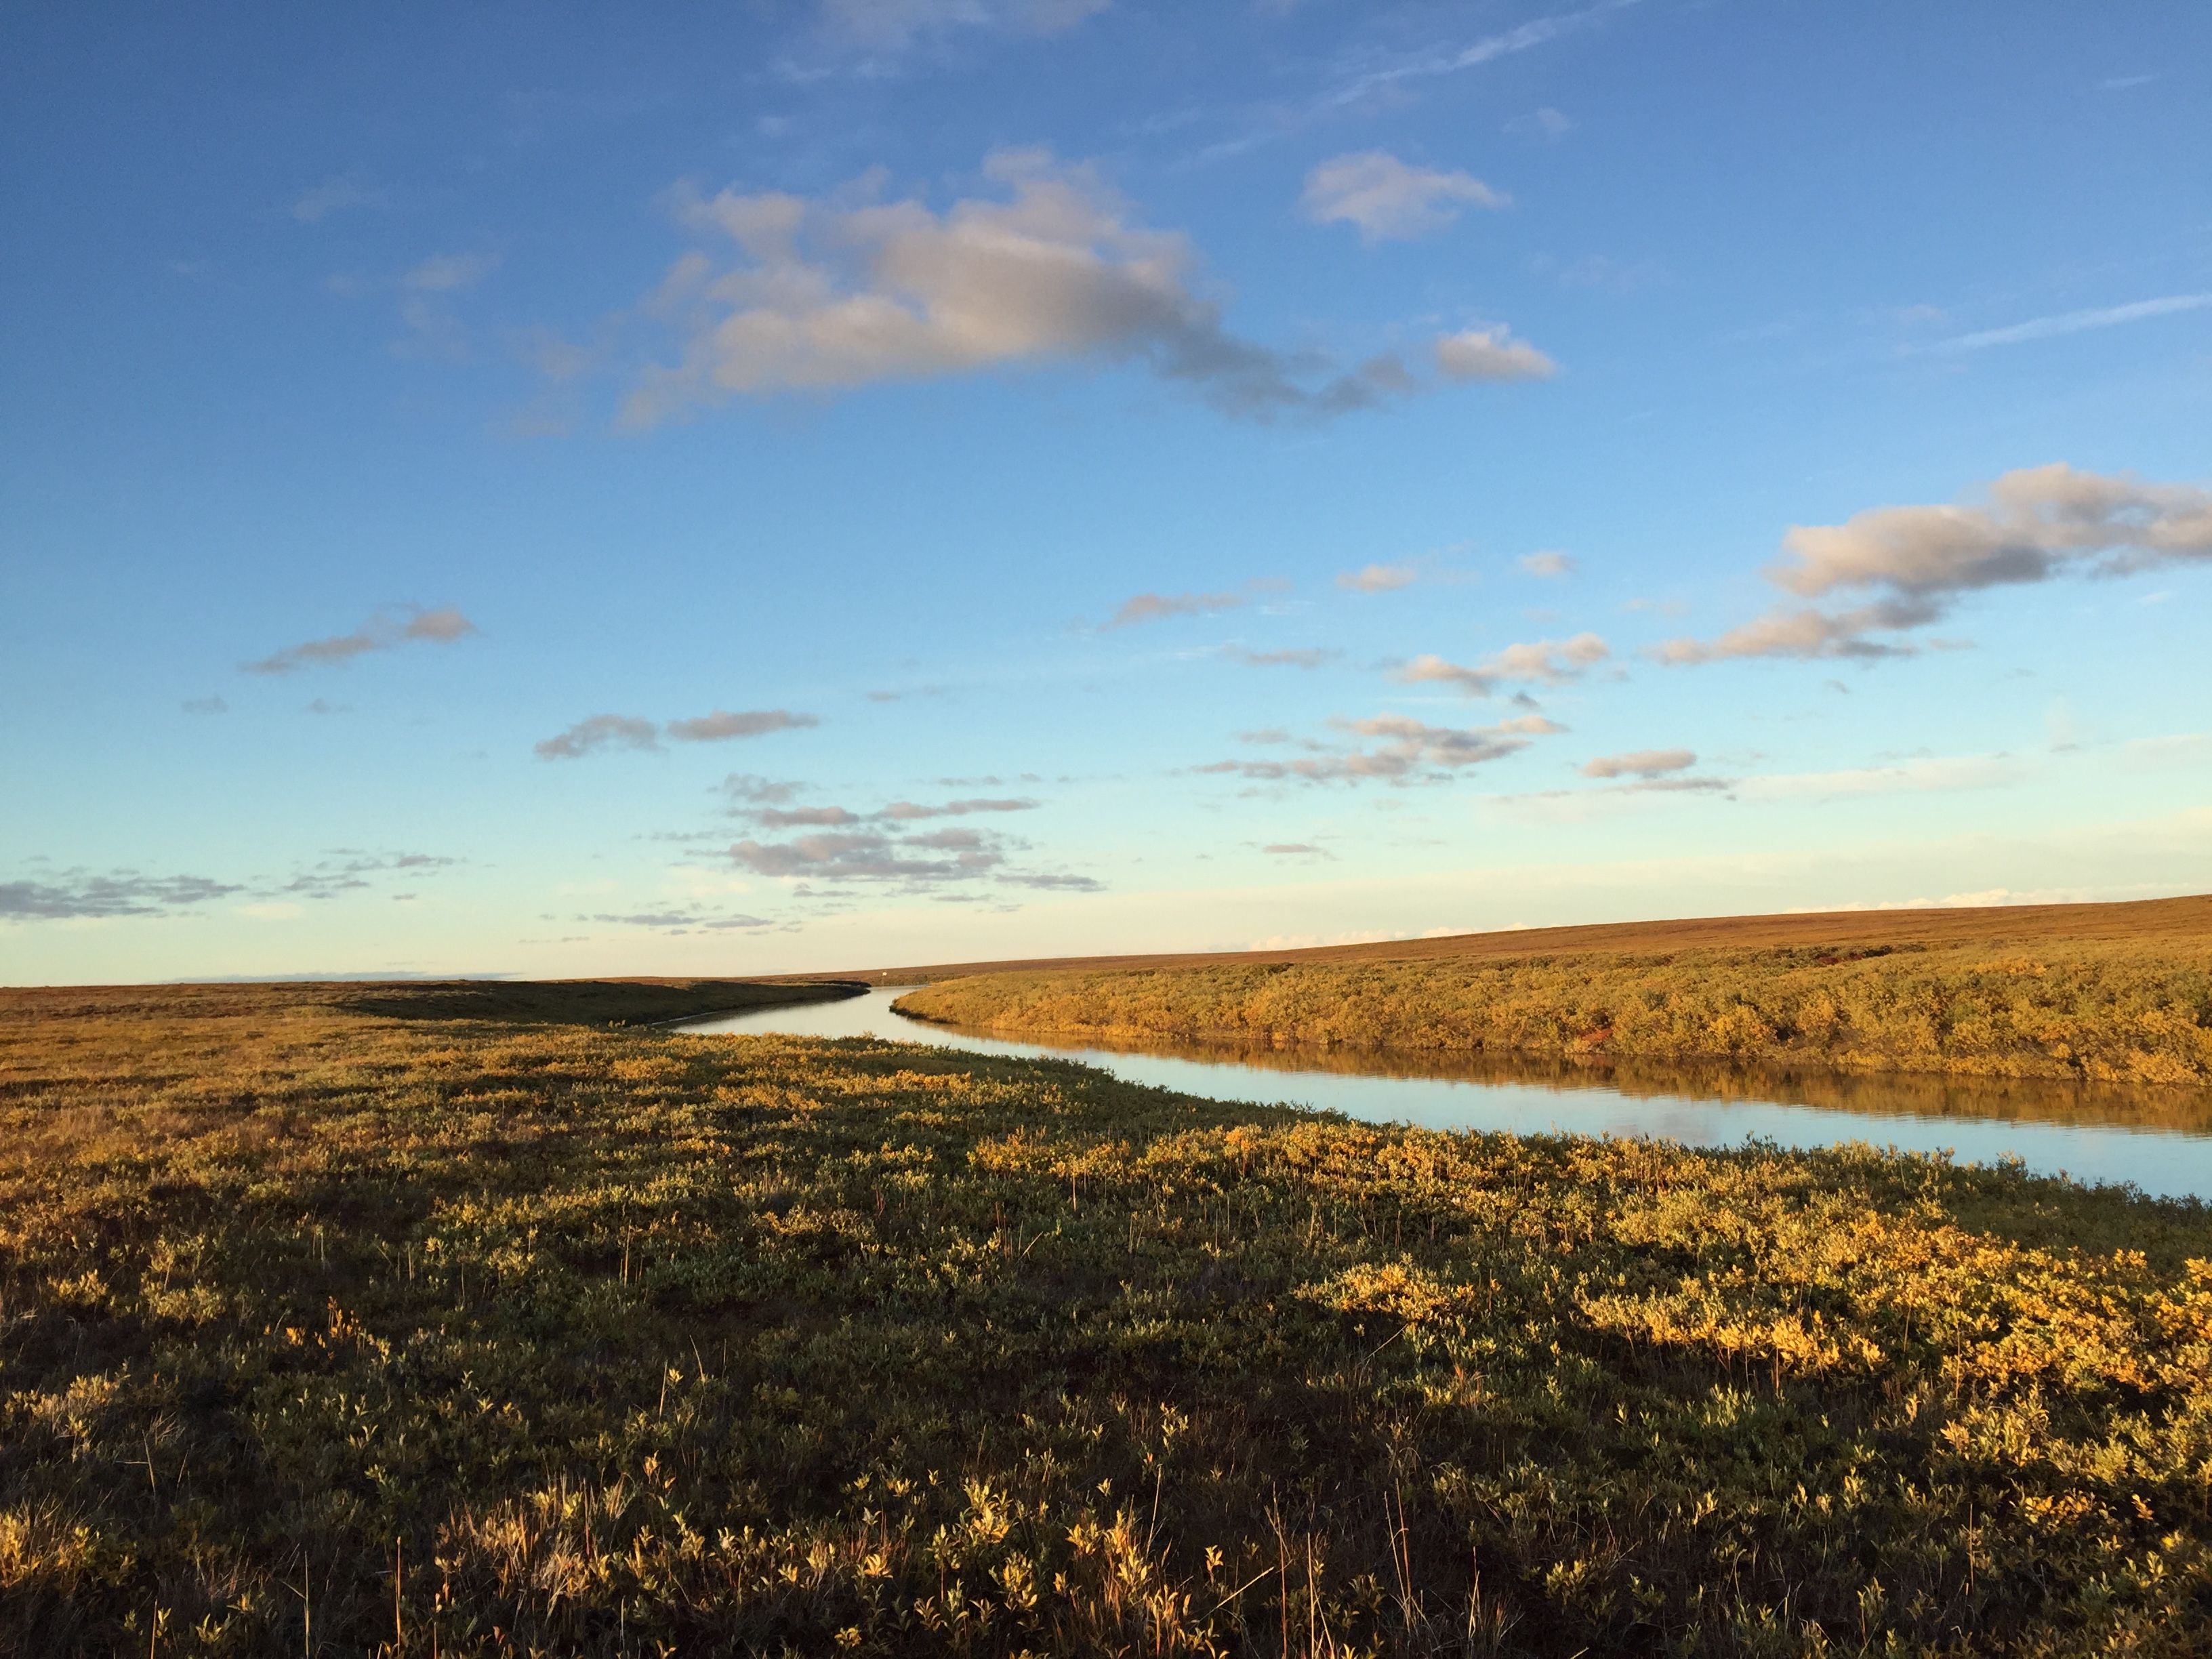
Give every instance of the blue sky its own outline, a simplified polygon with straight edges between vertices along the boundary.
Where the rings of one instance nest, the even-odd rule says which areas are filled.
[[[1150,6],[1130,0],[845,0],[715,7],[16,8],[0,28],[0,978],[19,982],[327,972],[691,973],[1330,940],[1611,918],[1905,902],[2140,896],[2212,887],[2212,16],[2203,8],[1681,3]]]

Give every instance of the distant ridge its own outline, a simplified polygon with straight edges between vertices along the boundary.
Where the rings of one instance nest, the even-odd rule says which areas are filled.
[[[1547,954],[1892,944],[1955,945],[2112,939],[2212,940],[2212,894],[2117,902],[1857,910],[1693,918],[1510,930],[1276,951],[1143,954],[1018,959],[860,969],[769,978],[860,980],[876,984],[906,983],[1000,972],[1097,969],[1135,969],[1218,964],[1516,957]]]

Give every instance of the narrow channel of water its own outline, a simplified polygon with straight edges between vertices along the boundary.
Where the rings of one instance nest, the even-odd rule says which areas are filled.
[[[682,1025],[687,1032],[878,1038],[1009,1056],[1063,1058],[1093,1065],[1126,1080],[1218,1099],[1322,1108],[1366,1121],[1427,1127],[1660,1138],[1694,1146],[1728,1146],[1755,1137],[1799,1148],[1856,1141],[1917,1152],[1949,1151],[1962,1162],[1987,1163],[2014,1156],[2033,1170],[2100,1182],[2130,1182],[2153,1196],[2212,1198],[2212,1103],[2199,1091],[2080,1089],[2061,1085],[1947,1078],[1765,1074],[1725,1067],[1597,1070],[1486,1056],[1222,1049],[1169,1045],[1115,1047],[1014,1042],[905,1018],[890,1007],[907,988],[885,988],[842,1000],[764,1009]]]

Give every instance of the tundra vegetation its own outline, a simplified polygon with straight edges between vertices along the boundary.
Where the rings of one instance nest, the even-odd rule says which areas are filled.
[[[992,974],[941,981],[905,995],[896,1007],[922,1018],[1001,1034],[1524,1056],[1578,1061],[1746,1062],[1816,1071],[1905,1073],[2179,1085],[2212,1085],[2212,938],[2154,940],[2062,939],[1608,951],[1432,959],[1218,963],[1188,967]]]
[[[1861,1148],[1804,1153],[1386,1129],[1133,1087],[1084,1067],[858,1041],[684,1036],[639,1022],[742,1000],[726,987],[280,987],[0,993],[0,1651],[27,1654],[2203,1654],[2212,1640],[2212,1218],[2202,1206]]]

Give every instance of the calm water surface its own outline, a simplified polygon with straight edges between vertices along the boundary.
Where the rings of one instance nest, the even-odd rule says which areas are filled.
[[[907,1019],[890,1006],[907,988],[890,988],[833,1002],[760,1010],[684,1025],[684,1031],[872,1037],[1003,1055],[1073,1059],[1133,1082],[1219,1099],[1326,1109],[1360,1120],[1439,1128],[1658,1138],[1694,1146],[1728,1146],[1755,1137],[1799,1148],[1857,1141],[1917,1152],[1948,1151],[1966,1163],[2018,1157],[2032,1170],[2092,1182],[2131,1183],[2154,1196],[2212,1198],[2212,1104],[2194,1091],[2075,1089],[2068,1085],[1952,1079],[1797,1077],[1718,1068],[1601,1073],[1481,1057],[1150,1046],[1114,1048],[1006,1040]]]

